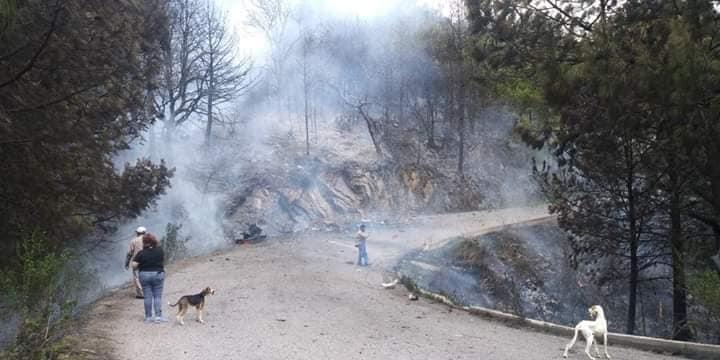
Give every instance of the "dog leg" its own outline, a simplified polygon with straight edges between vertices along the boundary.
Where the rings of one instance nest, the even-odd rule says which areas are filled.
[[[595,358],[591,355],[590,350],[591,347],[593,343],[594,337],[592,333],[590,332],[591,333],[584,332],[586,343],[585,351],[586,355],[591,359],[589,360],[595,360]]]
[[[608,353],[607,348],[608,344],[607,335],[607,331],[603,333],[604,347],[605,356],[607,359],[611,359],[610,355]]]
[[[185,313],[187,312],[187,307],[181,306],[177,315],[176,318],[180,324],[180,325],[184,325],[184,321],[183,321]]]
[[[201,323],[204,323],[204,320],[202,318],[202,310],[200,309],[198,309],[197,317],[197,321]]]
[[[594,335],[593,336],[593,344],[595,352],[595,356],[598,358],[602,357],[601,356],[598,346],[598,342]]]
[[[567,358],[569,349],[573,347],[577,339],[579,329],[576,326],[575,330],[574,335],[570,342],[566,346],[563,355],[564,358]]]

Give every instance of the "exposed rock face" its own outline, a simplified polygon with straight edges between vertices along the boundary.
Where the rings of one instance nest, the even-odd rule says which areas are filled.
[[[428,167],[418,166],[402,166],[391,164],[374,164],[366,165],[355,162],[345,162],[333,167],[316,159],[296,166],[287,178],[268,176],[262,179],[256,177],[249,179],[246,188],[228,201],[226,215],[227,232],[233,237],[238,223],[258,223],[266,228],[270,234],[296,231],[308,228],[321,228],[345,224],[349,221],[358,221],[372,214],[399,214],[422,211],[451,211],[480,209],[483,205],[479,187],[442,174]]]
[[[304,156],[305,145],[291,134],[287,136],[274,135],[264,141],[264,152],[239,156],[248,164],[233,164],[236,168],[224,182],[233,184],[234,189],[222,189],[223,193],[228,194],[224,223],[225,232],[231,238],[252,223],[258,223],[271,234],[311,229],[335,228],[364,219],[385,220],[404,216],[410,213],[433,213],[477,210],[529,204],[527,194],[534,192],[534,184],[531,179],[531,152],[512,140],[510,130],[512,122],[508,117],[489,114],[483,129],[476,129],[472,146],[468,145],[463,175],[457,174],[457,160],[450,140],[443,151],[405,142],[415,138],[401,132],[393,135],[396,139],[392,157],[379,158],[370,140],[364,135],[367,130],[337,131],[325,129],[314,146],[311,157]]]

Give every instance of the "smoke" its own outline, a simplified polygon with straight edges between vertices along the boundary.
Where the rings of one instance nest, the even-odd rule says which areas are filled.
[[[499,105],[486,108],[477,116],[480,120],[471,131],[476,134],[474,142],[469,145],[468,168],[468,174],[492,184],[494,194],[489,207],[496,208],[518,207],[537,204],[543,201],[537,189],[535,181],[532,176],[531,166],[533,159],[542,161],[547,155],[540,151],[532,151],[515,136],[514,129],[516,114],[510,109],[505,106]]]
[[[169,138],[165,136],[162,122],[158,122],[126,152],[114,159],[118,165],[142,157],[165,161],[176,170],[169,190],[141,217],[118,225],[118,230],[94,250],[87,266],[100,280],[100,289],[115,288],[129,281],[131,274],[123,269],[125,254],[136,227],[143,226],[160,237],[164,236],[167,224],[181,225],[181,235],[190,239],[186,245],[190,256],[208,253],[231,245],[242,227],[257,220],[296,222],[294,226],[267,226],[276,233],[317,226],[317,222],[340,221],[326,218],[339,208],[359,207],[350,217],[381,219],[386,215],[359,208],[362,204],[351,199],[342,204],[324,201],[322,197],[330,193],[343,198],[350,190],[343,187],[328,189],[346,162],[356,163],[354,172],[374,181],[365,167],[377,159],[367,127],[357,111],[362,104],[370,117],[384,118],[388,131],[400,140],[393,151],[408,156],[396,160],[411,163],[421,158],[443,174],[455,173],[454,159],[424,150],[424,139],[407,137],[402,134],[417,134],[418,122],[413,119],[413,106],[426,106],[425,92],[442,78],[441,70],[427,48],[427,32],[446,19],[443,12],[423,1],[391,1],[373,8],[371,17],[340,11],[336,1],[318,0],[295,3],[293,11],[277,39],[267,39],[254,59],[256,84],[248,93],[221,108],[209,148],[204,146],[203,116],[195,115]],[[468,175],[482,180],[492,194],[486,208],[528,204],[530,152],[512,138],[513,113],[504,107],[493,107],[478,114],[471,134],[466,167]],[[261,212],[228,215],[228,208],[249,200],[253,195],[258,202],[277,202]],[[437,121],[435,138],[453,147],[455,132],[448,122]],[[258,42],[258,31],[250,29],[252,36],[239,37],[239,49]],[[244,21],[234,11],[230,17],[236,26]],[[307,134],[310,139],[310,157],[305,157]],[[400,109],[389,115],[387,109]]]
[[[162,130],[162,124],[155,124],[154,128],[148,131],[143,138],[135,142],[131,149],[120,155],[114,160],[117,165],[139,158],[164,159],[168,165],[176,170],[169,189],[156,202],[153,206],[139,217],[116,225],[118,229],[111,234],[103,234],[87,241],[94,246],[89,249],[80,249],[90,253],[86,268],[100,284],[85,295],[86,301],[91,301],[106,290],[117,287],[129,281],[131,274],[123,268],[130,241],[135,235],[135,228],[143,226],[160,239],[166,235],[166,226],[170,224],[181,225],[181,238],[188,238],[186,245],[188,256],[204,254],[228,245],[220,226],[222,216],[221,210],[222,195],[205,191],[196,173],[207,161],[207,154],[202,151],[202,133],[200,128],[188,130],[169,146],[159,138],[150,138]],[[172,153],[164,152],[162,148],[172,148]]]

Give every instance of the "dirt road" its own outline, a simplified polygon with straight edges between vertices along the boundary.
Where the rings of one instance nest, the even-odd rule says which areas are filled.
[[[132,299],[130,289],[124,289],[99,301],[91,310],[83,332],[104,339],[111,346],[114,359],[153,359],[395,359],[480,359],[491,360],[522,359],[559,359],[567,339],[508,326],[476,317],[427,300],[409,301],[403,288],[385,290],[380,286],[384,273],[400,255],[413,248],[435,246],[449,236],[476,233],[496,226],[544,217],[545,213],[536,209],[516,209],[494,212],[438,216],[415,219],[416,224],[382,229],[370,227],[368,249],[371,267],[361,269],[351,263],[356,257],[352,235],[316,232],[292,238],[268,240],[264,245],[241,245],[228,252],[182,262],[168,268],[164,302],[209,286],[217,289],[216,295],[208,299],[204,324],[196,323],[192,311],[184,327],[174,323],[143,324],[142,300]],[[610,352],[614,359],[653,360],[675,358],[616,347],[611,345]],[[574,352],[570,358],[585,359],[584,354]],[[175,314],[166,306],[164,310],[170,319]]]

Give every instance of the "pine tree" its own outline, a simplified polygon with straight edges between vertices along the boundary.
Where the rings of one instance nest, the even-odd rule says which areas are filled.
[[[135,216],[148,207],[168,186],[172,171],[164,165],[141,160],[117,170],[112,160],[144,131],[152,122],[147,90],[154,87],[159,68],[157,53],[160,40],[155,27],[166,23],[157,1],[110,2],[97,0],[63,0],[47,1],[31,0],[18,3],[10,24],[0,34],[0,139],[0,200],[0,225],[4,230],[0,238],[0,249],[6,254],[12,254],[24,231],[42,230],[56,245],[78,239],[92,229],[107,227],[112,221]],[[2,263],[12,262],[12,256],[5,256]]]

